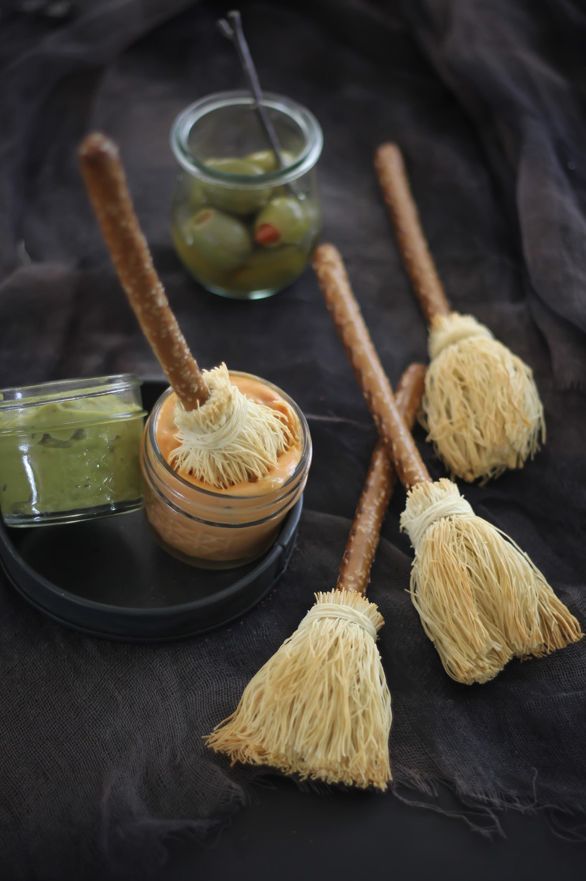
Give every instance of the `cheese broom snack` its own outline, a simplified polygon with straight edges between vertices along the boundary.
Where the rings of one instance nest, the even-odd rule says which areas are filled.
[[[285,773],[315,780],[385,790],[391,777],[388,740],[392,720],[390,695],[376,644],[376,633],[384,624],[376,605],[364,597],[395,477],[385,447],[379,442],[375,448],[342,560],[335,589],[317,594],[315,603],[296,630],[249,682],[234,713],[218,726],[206,741],[213,750],[226,754],[232,761],[273,766]],[[398,390],[398,406],[409,424],[413,423],[423,389],[424,367],[413,364],[405,373]]]
[[[528,458],[532,458],[545,438],[543,407],[529,367],[506,347],[495,339],[489,329],[472,317],[452,311],[440,280],[422,230],[399,148],[393,144],[383,144],[376,152],[375,165],[382,191],[394,226],[401,255],[415,294],[430,326],[429,347],[431,362],[427,373],[423,413],[428,436],[451,473],[467,481],[486,480],[497,476],[507,469],[521,468]]]
[[[116,145],[102,134],[96,133],[86,137],[79,150],[79,159],[86,187],[118,276],[143,332],[176,394],[174,417],[178,443],[172,454],[172,464],[198,481],[212,487],[223,489],[242,482],[262,479],[276,464],[279,458],[295,441],[296,427],[289,411],[270,407],[245,396],[231,380],[225,364],[202,372],[190,351],[169,304],[162,284],[155,270],[147,243],[139,227]]]

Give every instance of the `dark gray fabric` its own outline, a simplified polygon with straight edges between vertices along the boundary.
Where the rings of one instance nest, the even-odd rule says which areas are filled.
[[[583,110],[583,39],[586,28],[586,10],[581,3],[546,0],[538,6],[526,0],[509,4],[508,14],[499,16],[502,7],[473,0],[469,3],[447,0],[432,3],[407,0],[403,7],[417,37],[445,83],[458,98],[478,132],[500,192],[519,237],[519,247],[524,260],[526,294],[533,315],[548,344],[557,385],[584,387],[585,360],[583,333],[586,329],[584,251],[586,195],[586,173],[580,159],[580,146],[586,138],[586,121]]]
[[[254,772],[230,768],[202,748],[201,737],[233,708],[246,682],[298,623],[316,590],[331,587],[375,437],[371,423],[310,272],[278,297],[251,305],[209,296],[186,277],[173,253],[169,233],[169,204],[175,169],[166,140],[177,111],[200,95],[240,84],[232,49],[215,31],[222,5],[174,0],[88,3],[61,22],[5,12],[2,45],[0,224],[3,275],[0,287],[0,384],[132,370],[150,379],[161,375],[121,294],[86,202],[75,164],[75,143],[89,127],[102,127],[120,142],[137,208],[161,273],[188,340],[205,367],[219,362],[260,374],[288,389],[309,417],[315,451],[298,546],[289,571],[269,598],[233,626],[198,639],[162,647],[117,646],[68,632],[34,612],[0,579],[0,847],[3,875],[11,880],[158,876],[166,840],[183,834],[201,840],[244,803]],[[319,172],[327,238],[341,246],[381,357],[393,382],[411,360],[425,358],[425,328],[400,265],[370,163],[377,143],[394,137],[404,148],[425,228],[453,304],[478,316],[534,368],[548,418],[548,444],[533,464],[486,487],[464,490],[477,511],[508,532],[529,552],[576,614],[585,619],[584,569],[586,482],[584,370],[585,360],[583,111],[586,85],[580,61],[585,29],[580,4],[428,0],[405,3],[244,3],[245,24],[264,85],[308,104],[323,124],[326,145]],[[586,649],[580,644],[545,660],[511,664],[497,680],[480,688],[458,686],[445,676],[406,593],[411,553],[397,526],[404,496],[397,491],[386,524],[370,592],[385,616],[381,650],[393,697],[392,755],[398,796],[434,803],[434,787],[446,782],[479,824],[491,828],[495,807],[548,808],[570,835],[578,826],[586,779],[584,678]],[[420,445],[434,474],[442,473],[428,446]]]

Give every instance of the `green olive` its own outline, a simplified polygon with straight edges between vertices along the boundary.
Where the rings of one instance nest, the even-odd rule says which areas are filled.
[[[206,196],[203,185],[200,180],[190,175],[189,175],[187,180],[183,184],[183,189],[187,194],[187,200],[190,206],[194,211],[206,204]]]
[[[237,291],[244,292],[259,290],[273,290],[281,288],[293,281],[304,269],[309,256],[309,249],[295,246],[284,246],[270,251],[260,250],[254,251],[242,266],[230,274],[229,281],[229,287]]]
[[[225,175],[238,175],[244,177],[254,177],[262,174],[264,170],[251,160],[239,158],[211,158],[205,161],[206,166]]]
[[[275,171],[279,168],[274,150],[264,150],[247,154],[246,160],[252,162],[266,173]],[[296,157],[292,152],[282,149],[281,154],[284,160],[285,166],[290,166],[295,161]]]
[[[251,214],[264,206],[271,196],[271,188],[261,186],[249,188],[235,184],[212,183],[206,182],[202,184],[205,196],[209,204],[218,209],[241,215]],[[244,159],[232,158],[224,159],[210,159],[205,162],[212,170],[221,172],[227,176],[236,175],[252,178],[263,174],[263,169],[252,162]]]
[[[245,225],[239,220],[213,208],[206,207],[197,212],[193,217],[182,225],[181,232],[186,244],[193,252],[197,252],[205,261],[221,270],[228,271],[234,269],[243,263],[252,250],[252,243],[250,235]]]
[[[206,260],[197,249],[187,243],[181,227],[174,225],[171,230],[176,251],[182,262],[190,274],[198,281],[207,287],[215,287],[223,289],[226,287],[228,274],[227,272]]]
[[[269,203],[257,216],[254,227],[254,239],[257,244],[269,248],[276,247],[286,244],[300,244],[308,235],[315,235],[317,231],[316,219],[306,207],[307,203],[293,196],[279,196],[272,199]]]

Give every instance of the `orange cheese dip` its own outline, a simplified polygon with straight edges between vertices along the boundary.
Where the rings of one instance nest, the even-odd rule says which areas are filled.
[[[280,456],[276,466],[263,478],[253,481],[242,482],[225,489],[220,489],[197,480],[188,472],[181,470],[176,471],[180,476],[194,485],[211,492],[224,492],[230,495],[258,495],[278,489],[292,477],[299,463],[301,452],[299,444],[299,426],[295,416],[285,401],[274,390],[256,379],[235,375],[231,375],[232,381],[247,398],[266,405],[285,414],[288,418],[289,423],[297,442]],[[170,454],[180,445],[175,436],[177,431],[174,420],[174,415],[177,399],[174,393],[167,398],[162,407],[157,422],[156,434],[158,449],[171,467]]]
[[[178,445],[174,419],[176,396],[171,392],[156,404],[148,423],[154,420],[153,431],[147,425],[142,455],[145,509],[148,520],[166,549],[187,562],[205,568],[228,568],[243,565],[264,553],[274,541],[285,517],[303,494],[311,459],[311,443],[306,427],[302,430],[302,414],[272,388],[255,377],[231,373],[231,379],[247,397],[279,410],[287,415],[296,441],[280,456],[276,465],[265,477],[222,489],[200,482],[186,471],[175,471],[169,461],[171,453]],[[153,434],[158,455],[153,455]]]

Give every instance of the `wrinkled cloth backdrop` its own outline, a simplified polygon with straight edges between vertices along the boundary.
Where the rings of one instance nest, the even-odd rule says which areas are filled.
[[[108,876],[112,865],[156,865],[167,835],[181,831],[199,836],[244,804],[254,773],[231,768],[203,749],[201,737],[233,708],[246,682],[296,626],[318,590],[331,586],[376,434],[310,272],[275,299],[248,305],[210,296],[187,278],[172,250],[169,232],[169,203],[175,172],[167,135],[176,112],[203,94],[242,85],[233,50],[214,27],[224,4],[153,0],[93,3],[84,0],[62,21],[4,11],[2,45],[0,228],[0,384],[5,385],[129,370],[153,379],[161,376],[122,295],[90,214],[75,163],[75,146],[84,132],[98,126],[119,140],[139,214],[185,334],[204,367],[226,362],[262,375],[289,390],[308,416],[316,450],[298,544],[290,569],[276,590],[243,620],[202,638],[156,647],[113,644],[72,633],[37,614],[0,577],[0,848],[5,876],[13,880]],[[534,368],[547,413],[549,443],[532,464],[485,487],[464,490],[477,511],[509,533],[529,552],[573,611],[585,621],[586,393],[585,125],[584,10],[569,0],[533,3],[516,0],[419,0],[403,4],[317,0],[311,3],[244,3],[245,24],[265,88],[292,96],[312,109],[323,125],[326,143],[319,173],[327,238],[341,247],[372,333],[392,382],[412,359],[425,359],[427,334],[398,257],[372,169],[373,150],[381,140],[394,138],[403,146],[430,245],[455,308],[474,313]],[[482,687],[461,687],[446,677],[406,594],[411,552],[397,525],[404,495],[398,491],[388,516],[370,592],[387,620],[379,642],[393,697],[392,755],[398,791],[417,800],[445,781],[482,823],[493,807],[547,807],[570,834],[583,798],[586,773],[584,681],[586,646],[577,645],[544,660],[511,664],[497,680]],[[435,476],[441,469],[428,446],[420,445]]]

